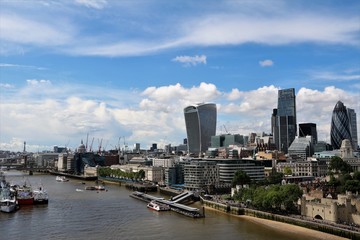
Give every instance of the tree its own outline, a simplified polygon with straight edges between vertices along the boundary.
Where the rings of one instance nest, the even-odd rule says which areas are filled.
[[[351,191],[353,193],[360,192],[360,181],[358,180],[349,180],[345,182],[344,190],[349,191]]]
[[[142,168],[138,173],[140,173],[138,175],[139,179],[144,179],[145,177],[145,172]]]
[[[269,185],[270,184],[280,184],[284,176],[284,174],[280,172],[273,172],[272,174],[271,172],[268,178]]]
[[[235,187],[236,185],[240,185],[249,184],[251,181],[250,177],[243,171],[242,170],[238,170],[235,174],[232,181],[232,186]]]
[[[350,173],[351,171],[351,166],[347,163],[341,158],[337,156],[333,156],[331,159],[329,167],[329,170],[331,170],[335,171],[335,173],[341,172],[342,173]]]
[[[284,169],[284,174],[287,175],[292,175],[292,171],[290,167],[288,166],[287,165]]]

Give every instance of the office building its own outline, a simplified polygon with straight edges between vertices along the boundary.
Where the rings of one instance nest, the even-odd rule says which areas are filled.
[[[288,148],[294,139],[297,134],[296,108],[295,90],[294,87],[289,89],[279,90],[278,93],[278,106],[276,110],[274,108],[271,121],[272,125],[272,132],[277,149],[286,153],[288,152]]]
[[[188,153],[200,155],[206,152],[206,151],[211,144],[211,137],[216,135],[216,124],[217,112],[216,105],[212,103],[203,103],[184,108],[184,113],[187,135],[187,139]]]
[[[334,149],[340,149],[342,140],[346,139],[350,139],[352,146],[353,144],[350,128],[350,121],[348,111],[345,105],[340,101],[338,101],[335,106],[332,114],[331,127],[330,135],[331,137],[331,143]],[[355,122],[356,120],[356,116],[354,111],[350,111],[353,119],[355,114]],[[356,122],[355,125],[356,127]]]
[[[288,149],[288,154],[294,159],[298,159],[305,160],[309,157],[311,157],[314,153],[312,141],[312,137],[311,136],[307,136],[305,137],[296,137]]]
[[[318,141],[317,135],[317,131],[316,124],[314,123],[302,123],[300,124],[299,125],[299,137],[302,137],[311,136],[312,140],[312,144],[315,145]]]
[[[355,152],[358,148],[358,144],[357,127],[356,114],[354,110],[354,109],[347,108],[348,115],[349,119],[351,139],[350,138],[352,145],[353,149]]]

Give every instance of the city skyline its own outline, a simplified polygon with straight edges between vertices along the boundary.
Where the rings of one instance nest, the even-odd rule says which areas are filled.
[[[125,143],[130,146],[140,142],[142,148],[149,148],[152,143],[158,143],[159,148],[169,144],[176,145],[181,143],[186,136],[186,131],[183,109],[187,106],[203,102],[217,103],[217,134],[228,132],[246,135],[252,132],[271,132],[271,119],[272,109],[277,108],[277,90],[295,88],[297,124],[310,122],[317,124],[318,140],[330,142],[330,127],[333,107],[339,100],[359,114],[360,110],[360,33],[359,18],[360,5],[359,1],[326,1],[316,2],[306,1],[208,1],[207,3],[190,1],[135,1],[77,0],[75,1],[0,1],[0,150],[23,151],[23,141],[27,141],[27,151],[50,150],[55,145],[75,148],[89,136],[89,142],[94,138],[94,147],[102,140],[102,145],[108,150]],[[359,117],[357,123],[358,137],[360,132]]]

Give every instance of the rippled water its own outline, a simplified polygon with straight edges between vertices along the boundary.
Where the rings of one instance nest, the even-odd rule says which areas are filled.
[[[123,186],[113,185],[106,185],[107,191],[89,191],[77,192],[77,188],[83,189],[84,185],[78,180],[72,179],[68,182],[55,182],[55,176],[49,175],[19,176],[10,176],[8,171],[6,179],[13,183],[21,183],[25,178],[34,187],[41,182],[49,194],[49,205],[22,206],[17,212],[8,214],[0,212],[0,239],[117,239],[169,239],[173,240],[182,239],[274,239],[278,240],[287,239],[304,239],[300,236],[294,236],[236,217],[210,210],[206,210],[206,217],[202,219],[193,219],[174,212],[157,212],[147,209],[145,203],[129,197],[130,191]],[[88,181],[86,185],[94,184]],[[202,207],[197,203],[196,207]]]

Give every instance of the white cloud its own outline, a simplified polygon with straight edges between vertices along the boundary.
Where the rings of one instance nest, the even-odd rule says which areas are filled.
[[[50,80],[46,80],[42,79],[41,80],[33,79],[30,79],[26,80],[27,84],[33,86],[47,85],[51,85],[51,81]]]
[[[89,8],[102,9],[107,5],[107,1],[105,0],[75,0],[76,3],[82,5],[83,5]]]
[[[79,95],[84,86],[60,86],[53,84],[47,86],[46,91],[42,91],[45,95],[35,94],[34,87],[46,86],[51,80],[34,80],[16,93],[11,90],[2,98],[0,108],[0,149],[22,149],[21,141],[27,141],[29,151],[34,151],[46,149],[51,149],[52,145],[65,145],[70,139],[72,149],[76,148],[86,137],[87,133],[96,140],[101,139],[113,146],[117,146],[119,137],[125,137],[129,146],[138,141],[144,149],[154,143],[170,143],[174,145],[180,144],[186,135],[183,111],[184,107],[201,102],[215,102],[218,107],[218,131],[223,124],[232,133],[247,134],[251,132],[270,132],[270,121],[273,108],[277,108],[277,95],[279,88],[271,85],[248,91],[235,88],[227,92],[220,91],[215,84],[204,82],[192,87],[185,87],[180,84],[146,88],[140,94],[135,92],[122,92],[115,89],[107,91],[108,95],[99,100],[98,92],[105,91],[94,86],[86,86],[86,95]],[[357,94],[331,86],[320,90],[305,88],[300,88],[296,95],[298,123],[305,122],[315,122],[318,127],[319,140],[329,140],[331,113],[337,101],[342,100],[347,107],[354,108],[356,112],[360,112],[358,103],[360,100]],[[16,146],[12,139],[21,139]],[[122,102],[116,106],[115,102]]]
[[[197,55],[193,56],[178,56],[171,60],[173,61],[183,63],[187,66],[193,65],[194,66],[198,64],[206,64],[206,59],[208,58],[204,55]]]
[[[184,13],[176,18],[171,14],[163,12],[164,8],[144,3],[139,7],[136,1],[132,3],[120,3],[112,2],[112,8],[108,11],[98,11],[96,17],[96,24],[92,24],[89,14],[94,14],[76,9],[70,9],[67,3],[60,3],[54,7],[41,5],[31,8],[32,11],[20,11],[15,14],[6,9],[0,17],[0,39],[3,43],[0,49],[1,54],[10,54],[10,52],[22,52],[31,50],[35,47],[71,55],[120,56],[131,56],[151,54],[169,49],[205,46],[218,46],[239,45],[249,43],[272,45],[278,45],[304,43],[336,44],[353,45],[359,46],[359,37],[358,16],[349,14],[345,17],[338,13],[329,11],[329,14],[320,14],[315,10],[295,9],[292,4],[264,3],[255,3],[223,4],[218,8],[209,8],[205,11],[190,17]],[[206,56],[178,56],[175,60],[191,65],[206,64]],[[90,8],[101,9],[109,4],[104,0],[77,0],[76,4],[82,5]],[[115,17],[115,13],[122,12],[122,21]],[[150,13],[160,17],[152,18],[143,13]],[[51,15],[43,13],[50,11]],[[237,5],[242,7],[233,7]]]
[[[63,21],[54,22],[54,20],[50,19],[35,20],[33,17],[20,16],[13,14],[2,14],[0,17],[0,40],[5,44],[9,42],[19,44],[31,44],[37,46],[43,47],[52,46],[56,46],[66,44],[72,41],[73,27]]]
[[[349,81],[356,80],[360,80],[360,74],[350,74],[350,73],[354,73],[353,71],[349,73],[349,72],[344,72],[340,74],[339,73],[329,72],[323,71],[325,72],[317,72],[312,74],[312,78],[314,79],[323,80],[342,81]],[[359,71],[360,70],[356,71],[359,72]]]
[[[4,88],[9,89],[14,88],[14,85],[7,83],[0,83],[0,88]]]
[[[260,66],[263,67],[267,67],[275,65],[274,64],[272,60],[266,59],[268,60],[265,60],[259,61]]]
[[[25,68],[34,69],[41,70],[45,70],[46,68],[34,66],[28,65],[11,64],[6,63],[0,63],[0,68]]]

